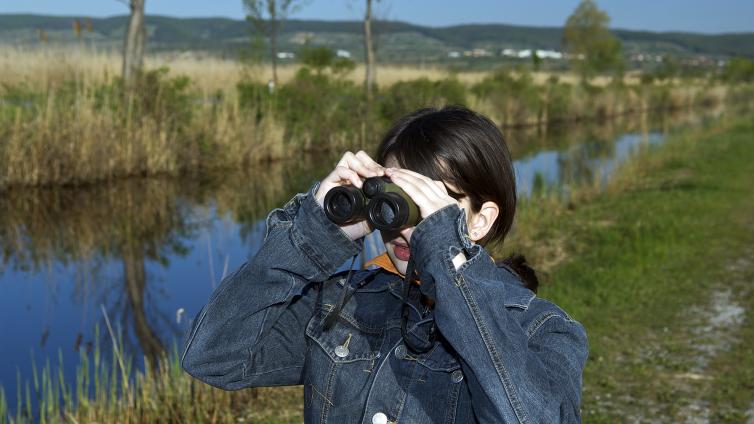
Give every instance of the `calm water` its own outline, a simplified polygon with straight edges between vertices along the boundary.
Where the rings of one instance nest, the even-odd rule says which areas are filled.
[[[238,267],[259,248],[264,232],[264,219],[269,210],[283,205],[294,193],[304,191],[316,180],[329,173],[340,154],[261,166],[247,172],[198,181],[174,180],[133,180],[78,189],[27,189],[3,193],[0,202],[0,248],[3,256],[0,266],[0,381],[11,405],[15,404],[17,374],[25,381],[32,377],[31,366],[33,360],[40,364],[49,357],[55,365],[59,350],[62,354],[64,373],[73,382],[79,349],[90,350],[95,342],[95,327],[100,327],[100,340],[107,340],[103,310],[123,335],[126,351],[136,358],[155,355],[179,340],[224,274]],[[662,143],[668,129],[678,125],[699,125],[702,117],[678,116],[652,122],[636,117],[613,121],[603,126],[571,127],[545,133],[536,131],[509,131],[506,135],[514,155],[520,194],[545,188],[560,190],[567,195],[569,187],[585,184],[604,184],[617,166],[641,145]],[[378,235],[367,240],[367,258],[382,252]],[[110,344],[102,343],[103,350],[107,352]]]

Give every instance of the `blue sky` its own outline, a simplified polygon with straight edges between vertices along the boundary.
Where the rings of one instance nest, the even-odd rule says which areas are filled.
[[[754,32],[754,0],[598,0],[598,5],[612,16],[611,27],[657,31],[684,31],[714,33],[729,32]],[[464,23],[506,23],[522,25],[551,26],[560,26],[577,4],[578,0],[444,0],[381,0],[377,5],[379,17],[401,20],[425,25],[440,26]],[[29,13],[63,15],[109,16],[127,13],[127,6],[120,0],[0,0],[0,13]],[[147,13],[182,17],[219,16],[241,19],[244,15],[240,0],[146,0]],[[360,19],[363,13],[364,0],[311,0],[293,17],[309,19],[346,20]]]

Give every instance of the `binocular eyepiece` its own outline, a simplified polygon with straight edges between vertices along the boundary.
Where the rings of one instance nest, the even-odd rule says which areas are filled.
[[[396,230],[417,225],[421,219],[419,208],[407,194],[387,177],[371,177],[364,180],[361,189],[351,185],[336,186],[328,191],[324,200],[324,208],[326,215],[330,220],[339,225],[349,224],[366,219],[372,227],[381,230]]]

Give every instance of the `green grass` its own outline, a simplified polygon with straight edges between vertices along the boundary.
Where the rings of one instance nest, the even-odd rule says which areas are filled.
[[[132,358],[120,356],[122,339],[111,339],[112,353],[108,358],[102,352],[97,337],[93,353],[89,356],[82,348],[74,385],[68,384],[62,371],[63,353],[59,353],[57,366],[53,368],[48,357],[40,370],[32,357],[32,379],[22,382],[19,375],[17,390],[17,404],[12,406],[12,415],[4,395],[4,389],[0,386],[0,424],[33,422],[48,423],[161,423],[166,422],[227,423],[248,422],[274,424],[302,422],[300,402],[303,396],[299,387],[274,388],[259,388],[235,392],[222,391],[194,380],[180,368],[178,351],[175,347],[153,365],[147,359],[144,371],[134,370]],[[94,335],[100,334],[97,328]]]
[[[697,134],[687,132],[673,136],[666,146],[646,150],[622,170],[607,192],[556,210],[545,223],[546,229],[530,235],[527,244],[561,243],[562,258],[549,274],[539,294],[556,302],[584,324],[589,334],[590,356],[584,375],[583,413],[586,422],[681,421],[695,395],[721,421],[736,422],[751,404],[754,363],[750,353],[754,343],[750,311],[754,301],[751,295],[739,298],[743,289],[730,283],[730,265],[739,261],[748,267],[748,283],[753,275],[754,211],[754,144],[751,137],[754,125],[739,121],[732,123],[720,123]],[[731,335],[731,350],[719,352],[702,371],[697,370],[700,356],[692,344],[701,343],[695,332],[705,322],[692,310],[708,311],[713,293],[730,288],[734,298],[748,313],[743,328]],[[708,390],[710,383],[722,391]],[[543,216],[529,212],[525,217]],[[522,224],[533,225],[531,217]]]

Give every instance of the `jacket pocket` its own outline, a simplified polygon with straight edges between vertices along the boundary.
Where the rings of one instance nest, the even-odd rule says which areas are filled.
[[[452,423],[465,421],[458,421],[459,411],[459,403],[468,392],[464,376],[458,361],[438,343],[431,351],[424,355],[413,358],[418,364],[416,372],[416,378],[413,386],[416,399],[423,407],[417,408],[405,408],[403,420],[410,422]]]
[[[363,408],[368,395],[371,380],[380,359],[380,348],[384,339],[384,331],[364,327],[350,317],[339,317],[338,321],[329,329],[325,330],[323,324],[327,309],[313,316],[306,328],[306,335],[310,346],[308,350],[305,370],[307,383],[306,391],[308,407],[307,416],[321,417],[319,422],[352,422],[358,419],[358,415]]]
[[[358,361],[369,361],[378,358],[380,354],[380,349],[384,336],[384,331],[375,329],[370,329],[351,320],[340,317],[336,323],[329,329],[323,329],[323,323],[326,313],[324,312],[314,317],[308,324],[306,330],[306,334],[334,363],[348,363]]]

